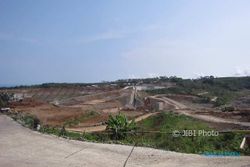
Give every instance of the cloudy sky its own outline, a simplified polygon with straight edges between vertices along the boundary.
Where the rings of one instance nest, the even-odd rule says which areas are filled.
[[[250,75],[250,1],[237,0],[195,0],[128,0],[124,1],[110,0],[105,1],[91,0],[39,0],[35,1],[31,0],[0,0],[0,84],[32,84],[48,82],[91,82],[113,80],[124,78],[145,77],[151,77],[160,75],[169,76],[178,76],[186,78],[194,78],[207,75],[222,76],[237,76]]]

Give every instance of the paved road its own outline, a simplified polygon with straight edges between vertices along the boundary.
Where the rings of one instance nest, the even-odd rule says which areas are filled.
[[[115,145],[107,144],[100,144],[67,140],[53,136],[46,135],[34,132],[21,126],[6,116],[0,114],[0,167],[76,167],[105,167],[109,166],[116,167],[122,167],[124,162],[131,150],[130,146]],[[128,167],[175,167],[179,166],[186,167],[209,167],[213,166],[220,167],[245,167],[250,166],[250,157],[239,157],[217,158],[210,158],[197,155],[176,153],[147,148],[136,147],[127,164]]]

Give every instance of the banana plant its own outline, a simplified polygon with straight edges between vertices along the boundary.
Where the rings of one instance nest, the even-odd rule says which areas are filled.
[[[136,124],[134,120],[130,121],[129,121],[125,115],[121,114],[114,116],[110,115],[107,124],[107,130],[109,130],[111,131],[111,135],[112,139],[118,140],[125,139],[129,133],[133,134],[136,128]]]

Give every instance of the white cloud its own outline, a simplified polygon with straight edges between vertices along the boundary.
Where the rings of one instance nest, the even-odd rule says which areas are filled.
[[[128,75],[128,78],[132,79],[143,78],[153,78],[157,77],[162,76],[162,75],[155,73],[150,73],[152,72],[145,74],[141,75],[131,74]]]
[[[148,77],[152,78],[157,77],[161,76],[160,75],[156,73],[148,73],[148,75],[147,73]]]
[[[236,76],[250,76],[250,67],[248,68],[244,68],[236,67],[235,77]]]
[[[128,77],[130,79],[132,79],[141,78],[137,75],[133,74],[129,74]]]
[[[206,75],[204,73],[200,72],[196,73],[194,73],[194,77],[195,76],[194,78],[197,78],[204,77]]]

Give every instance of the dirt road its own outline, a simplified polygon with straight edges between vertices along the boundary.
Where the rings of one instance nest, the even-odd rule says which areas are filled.
[[[50,136],[34,132],[21,126],[6,116],[0,114],[0,166],[3,167],[79,167],[103,167],[107,166],[122,167],[132,147],[128,146],[105,144],[100,144],[67,140],[53,136]],[[212,166],[221,167],[245,167],[250,166],[250,157],[223,157],[211,158],[198,155],[177,153],[147,148],[136,147],[133,152],[127,163],[127,167],[167,167],[175,167],[179,166],[186,167],[208,167]]]
[[[66,128],[66,130],[76,132],[93,132],[104,131],[106,129],[106,125],[101,125],[97,126],[83,127],[70,128]],[[142,121],[142,120],[147,118],[153,115],[159,114],[157,113],[159,112],[156,112],[152,113],[148,113],[140,116],[136,118],[135,117],[135,122],[137,122]]]
[[[239,125],[243,126],[247,126],[250,127],[250,122],[239,122],[234,120],[221,118],[210,115],[205,115],[197,114],[191,110],[187,110],[187,107],[185,105],[178,102],[169,98],[162,96],[152,96],[149,98],[151,98],[162,101],[163,102],[169,105],[170,105],[174,106],[175,110],[173,110],[177,113],[183,114],[191,117],[205,121],[219,123],[226,123]]]
[[[236,122],[238,121],[228,119],[220,118],[210,115],[205,115],[197,114],[191,110],[187,110],[187,106],[174,100],[163,96],[157,95],[155,96],[150,96],[151,99],[154,99],[163,102],[168,105],[173,106],[175,110],[173,110],[177,113],[183,114],[191,117],[205,121],[219,123],[226,123],[233,124],[250,127],[250,122]],[[106,129],[106,125],[102,125],[98,126],[84,127],[71,128],[67,128],[68,131],[83,132],[92,132],[103,131]],[[158,112],[154,112],[156,113],[151,113],[145,114],[136,118],[134,122],[138,122],[151,116],[160,113]]]

